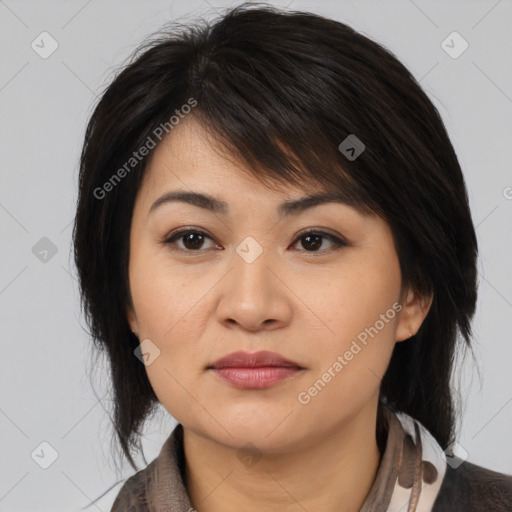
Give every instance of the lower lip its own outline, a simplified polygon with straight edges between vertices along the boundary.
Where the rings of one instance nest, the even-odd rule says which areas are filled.
[[[213,370],[218,376],[236,387],[244,389],[262,389],[270,387],[277,383],[288,379],[298,374],[302,370],[295,367],[277,367],[260,367],[256,368],[238,367],[230,367],[218,369],[213,368]]]

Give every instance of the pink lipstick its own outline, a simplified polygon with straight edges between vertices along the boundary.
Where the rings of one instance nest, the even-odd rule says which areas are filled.
[[[222,379],[234,386],[243,389],[262,389],[270,387],[280,382],[288,379],[298,374],[304,369],[297,363],[285,358],[279,354],[271,352],[264,351],[253,353],[238,351],[229,354],[221,358],[207,368],[211,370]]]

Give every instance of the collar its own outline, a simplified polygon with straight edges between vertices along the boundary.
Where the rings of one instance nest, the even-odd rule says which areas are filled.
[[[388,406],[383,404],[382,410],[387,424],[387,438],[386,447],[373,484],[359,512],[431,512],[446,473],[446,455],[431,433],[419,422],[407,414],[395,410]]]

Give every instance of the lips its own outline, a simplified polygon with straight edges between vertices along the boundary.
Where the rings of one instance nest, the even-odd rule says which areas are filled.
[[[274,367],[302,368],[299,364],[284,357],[277,353],[266,351],[262,351],[254,353],[250,353],[242,351],[238,351],[229,354],[221,358],[208,367],[208,369],[239,368],[251,368]]]
[[[296,367],[273,367],[243,368],[240,367],[236,368],[211,369],[220,379],[232,386],[240,389],[251,390],[260,390],[269,388],[283,381],[289,380],[304,371]]]
[[[276,353],[265,351],[254,353],[239,351],[227,355],[221,358],[207,368],[215,374],[223,381],[234,387],[246,390],[260,390],[271,387],[279,383],[290,379],[301,373],[305,369],[294,362]]]

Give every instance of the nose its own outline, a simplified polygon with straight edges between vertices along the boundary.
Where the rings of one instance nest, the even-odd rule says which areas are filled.
[[[291,319],[293,294],[286,284],[286,279],[278,265],[272,262],[264,250],[254,261],[244,259],[238,253],[234,254],[231,270],[222,281],[219,291],[221,295],[218,302],[217,312],[218,320],[226,326],[232,328],[236,326],[250,332],[256,332],[260,330],[273,330],[286,326]]]

